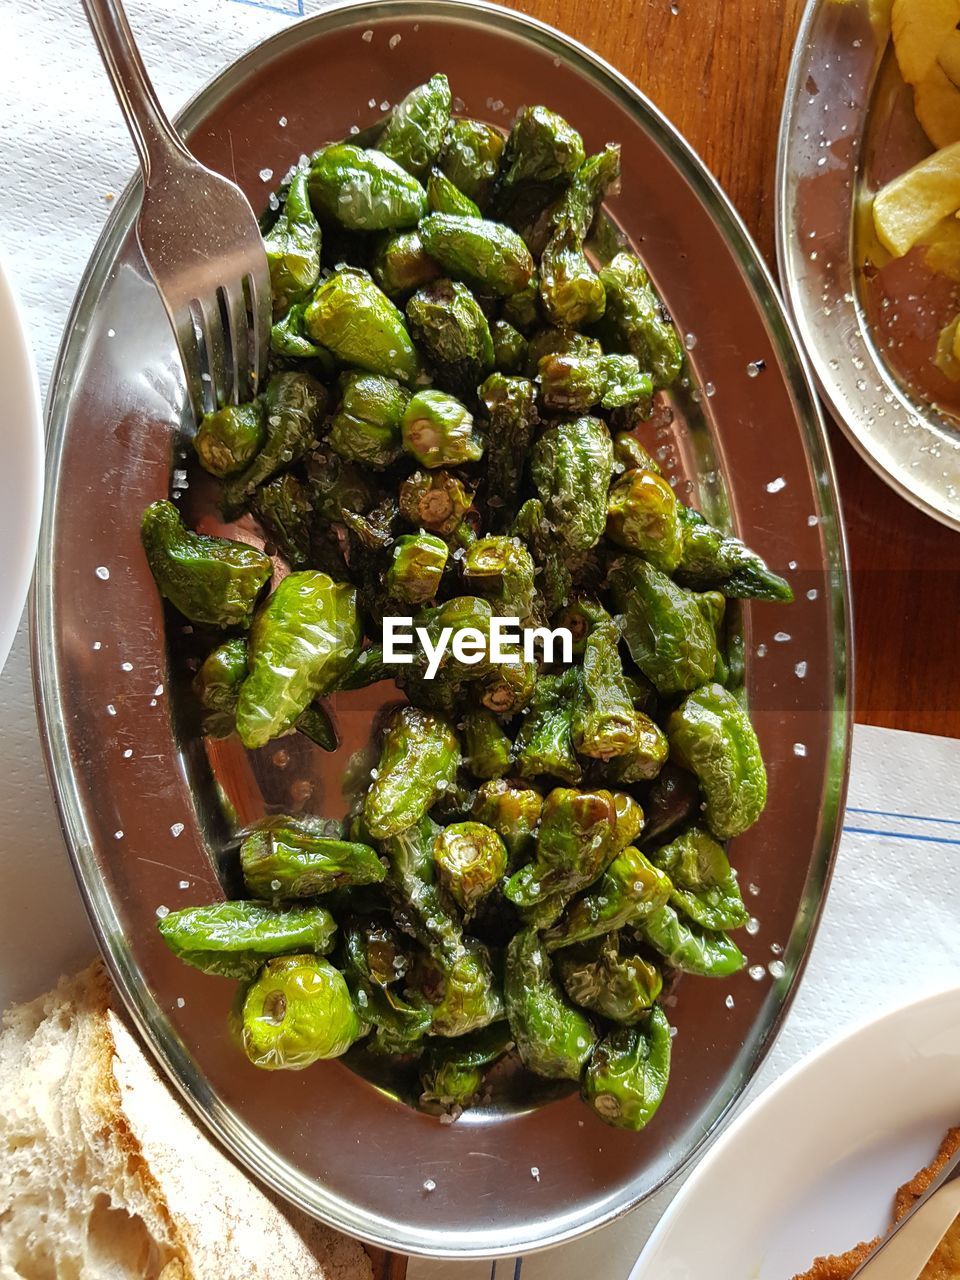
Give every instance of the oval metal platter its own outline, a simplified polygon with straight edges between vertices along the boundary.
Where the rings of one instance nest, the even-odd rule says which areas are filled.
[[[823,428],[801,356],[770,279],[734,212],[691,150],[638,90],[584,48],[530,19],[489,5],[395,2],[330,9],[259,45],[213,81],[185,111],[179,123],[200,160],[235,177],[259,208],[267,199],[261,169],[280,175],[305,152],[372,122],[381,108],[438,69],[448,73],[461,111],[507,126],[519,105],[542,101],[567,114],[593,150],[612,139],[623,143],[623,193],[609,204],[611,216],[640,252],[688,344],[691,376],[649,441],[682,494],[734,528],[795,583],[796,603],[743,608],[748,694],[770,774],[770,804],[760,824],[735,843],[733,856],[757,925],[746,941],[752,971],[718,983],[684,981],[669,1013],[677,1029],[671,1090],[654,1124],[639,1135],[608,1129],[570,1092],[529,1092],[529,1076],[505,1070],[488,1103],[447,1125],[404,1104],[393,1080],[372,1080],[347,1059],[284,1075],[253,1070],[227,1033],[234,984],[191,971],[168,954],[155,929],[162,910],[219,899],[230,886],[237,828],[274,809],[339,816],[344,762],[367,739],[384,687],[336,700],[343,747],[332,756],[290,737],[249,756],[233,742],[203,742],[189,689],[190,628],[163,610],[140,549],[137,527],[145,504],[172,491],[202,529],[218,529],[213,492],[191,464],[184,389],[170,332],[135,243],[139,184],[126,191],[94,254],[66,333],[49,402],[49,484],[35,594],[35,651],[38,695],[52,775],[77,874],[109,964],[134,1018],[170,1078],[219,1140],[265,1183],[330,1224],[396,1251],[459,1257],[509,1255],[570,1239],[631,1208],[680,1169],[716,1130],[769,1047],[801,972],[827,884],[843,801],[849,725],[845,698],[849,639],[842,536]]]

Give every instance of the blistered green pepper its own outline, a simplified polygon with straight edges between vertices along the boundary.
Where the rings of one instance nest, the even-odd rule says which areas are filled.
[[[191,621],[221,627],[249,627],[257,599],[272,574],[272,565],[268,557],[249,544],[194,533],[184,527],[177,509],[168,500],[153,502],[145,511],[141,521],[141,539],[150,568],[161,595]]]
[[[441,273],[439,265],[425,253],[418,231],[411,230],[385,235],[374,251],[370,263],[370,270],[377,284],[390,299],[399,300],[414,290],[437,278]]]
[[[246,1055],[255,1066],[266,1069],[302,1069],[317,1061],[341,1056],[362,1033],[363,1027],[342,974],[329,963],[311,955],[297,955],[270,960],[247,991],[242,1010],[242,1039]]]
[[[534,384],[525,378],[509,377],[498,371],[488,377],[478,389],[478,394],[486,412],[486,450],[487,504],[493,528],[506,528],[516,515],[524,468],[539,418]]]
[[[604,393],[605,381],[603,357],[595,354],[582,355],[554,352],[544,355],[539,361],[537,377],[539,382],[541,403],[548,413],[583,413],[599,403]]]
[[[524,619],[530,615],[534,598],[534,564],[529,552],[519,539],[502,536],[490,536],[478,539],[467,548],[462,563],[463,576],[469,588],[496,602],[499,611],[505,615],[514,616]]]
[[[587,417],[549,427],[541,434],[530,455],[530,474],[544,507],[545,514],[563,545],[572,551],[584,551],[595,545],[603,534],[606,518],[606,494],[612,472],[612,445],[607,427],[600,420]]]
[[[436,385],[460,396],[473,398],[478,384],[494,366],[494,348],[487,319],[470,290],[458,281],[441,280],[417,291],[408,302],[405,310],[410,331],[434,372]]]
[[[282,210],[264,240],[271,280],[275,316],[283,315],[293,303],[301,302],[316,285],[320,271],[321,230],[313,211],[307,191],[307,174],[305,170],[297,170],[290,181]]]
[[[367,845],[343,840],[328,834],[326,823],[307,817],[273,816],[262,823],[242,841],[240,855],[244,882],[249,892],[259,898],[301,898],[317,896],[347,886],[379,883],[385,878],[385,869],[374,850]]]
[[[452,396],[442,391],[427,389],[413,395],[402,416],[401,424],[403,447],[423,465],[430,469],[443,466],[458,465],[479,460],[483,452],[483,444],[474,432],[473,417],[464,405]]]
[[[478,205],[460,190],[441,169],[432,168],[427,184],[428,205],[431,212],[444,213],[472,217],[482,217],[482,212]]]
[[[295,725],[296,730],[324,750],[330,752],[337,750],[340,740],[336,727],[327,708],[321,700],[314,700],[299,716]]]
[[[571,564],[575,564],[583,553],[571,553],[546,515],[543,502],[538,498],[531,498],[522,504],[513,523],[512,532],[523,539],[533,551],[540,571],[537,585],[545,613],[550,616],[568,603],[573,587],[573,574]]]
[[[248,652],[249,674],[241,688],[237,711],[237,732],[247,748],[259,748],[294,724],[313,699],[333,688],[359,651],[362,635],[356,611],[356,590],[348,585],[335,583],[326,575],[312,570],[288,574],[253,621]]]
[[[537,205],[541,205],[566,187],[584,161],[583,139],[561,116],[543,106],[524,107],[518,114],[511,129],[504,151],[498,189],[498,207],[516,208],[522,196],[530,196]]]
[[[630,751],[609,761],[605,774],[607,779],[624,783],[648,781],[656,777],[667,760],[669,753],[669,745],[665,734],[651,718],[642,712],[635,710],[638,735],[636,744]]]
[[[473,806],[473,814],[480,821],[491,827],[501,836],[508,851],[511,870],[533,854],[535,842],[534,834],[539,824],[543,801],[539,793],[531,788],[519,786],[501,779],[484,782],[477,792]]]
[[[581,1071],[595,1045],[596,1037],[590,1022],[567,1001],[553,975],[549,958],[537,932],[532,929],[523,929],[512,937],[507,950],[504,996],[511,1033],[524,1065],[537,1074],[552,1078],[579,1079]]]
[[[670,485],[659,475],[647,470],[632,470],[624,473],[611,488],[608,500],[607,535],[616,543],[642,555],[662,573],[672,574],[679,564],[682,552],[683,534],[679,511],[680,506]]]
[[[460,478],[444,470],[437,469],[425,473],[418,471],[403,481],[400,490],[399,504],[401,513],[408,522],[448,538],[455,534],[472,506],[473,495]]]
[[[487,204],[492,193],[504,147],[504,138],[494,127],[478,120],[464,118],[451,121],[440,162],[443,172],[455,185],[457,189],[473,200],[482,208]]]
[[[439,537],[421,531],[415,534],[402,535],[393,546],[391,562],[384,576],[384,583],[390,595],[398,600],[410,603],[422,604],[436,596],[448,555],[448,545]]]
[[[292,473],[286,473],[271,480],[256,490],[251,503],[254,512],[269,538],[292,569],[303,568],[311,558],[311,538],[314,520],[314,509],[308,488]]]
[[[359,468],[341,460],[336,454],[315,452],[307,460],[308,484],[311,500],[319,517],[328,522],[340,522],[345,511],[365,513],[371,510],[377,502],[377,493],[368,477]]]
[[[473,940],[467,940],[456,959],[442,961],[440,965],[442,984],[440,999],[433,1003],[431,1029],[433,1035],[448,1037],[459,1037],[484,1027],[503,1016],[503,1006],[493,975],[485,948]]]
[[[415,226],[427,210],[426,192],[419,182],[398,163],[380,151],[365,150],[349,144],[335,144],[322,149],[311,160],[308,179],[310,203],[325,217],[350,230],[373,231],[400,229]]]
[[[625,792],[613,792],[615,812],[615,827],[614,846],[617,853],[633,844],[645,826],[645,817],[642,806],[633,796]]]
[[[678,764],[694,773],[704,796],[704,814],[707,826],[716,837],[724,839],[743,833],[758,819],[766,803],[767,779],[757,737],[746,711],[735,696],[718,684],[709,684],[691,693],[671,715],[666,726],[672,755]]]
[[[637,954],[622,951],[618,934],[611,934],[599,941],[564,950],[555,961],[560,980],[569,998],[576,1004],[620,1024],[631,1025],[645,1017],[662,990],[662,977],[657,967]]]
[[[471,773],[476,777],[486,779],[500,778],[510,769],[513,744],[496,717],[486,709],[470,710],[464,718],[464,762]]]
[[[656,867],[632,844],[619,852],[596,884],[570,906],[560,920],[543,932],[544,942],[550,951],[567,947],[614,931],[654,913],[668,902],[674,886],[667,875]]]
[[[222,478],[245,468],[262,446],[266,437],[263,400],[259,398],[246,404],[225,407],[204,416],[194,438],[194,447],[201,464],[210,474]]]
[[[344,268],[321,283],[307,307],[305,321],[308,334],[326,347],[340,360],[369,372],[397,378],[406,383],[413,381],[419,372],[419,360],[401,313],[366,273],[352,268]]]
[[[317,360],[323,367],[322,377],[332,376],[334,368],[333,357],[326,349],[313,342],[307,335],[305,321],[306,301],[295,304],[271,326],[270,349],[277,355]]]
[[[480,1100],[487,1069],[507,1052],[513,1043],[507,1022],[497,1022],[456,1042],[430,1042],[420,1063],[421,1108],[434,1113],[441,1112],[457,1115]]]
[[[514,874],[507,883],[504,893],[514,904],[521,907],[533,906],[558,893],[571,895],[588,886],[602,874],[616,853],[616,811],[614,799],[609,791],[584,792],[568,788],[556,788],[544,799],[535,861]]]
[[[364,806],[364,821],[372,836],[377,839],[397,834],[420,819],[442,791],[453,783],[460,760],[459,744],[454,730],[440,718],[412,707],[401,707],[391,719],[384,732],[376,778],[367,794]]]
[[[594,323],[604,314],[606,302],[604,285],[591,266],[584,252],[583,244],[600,204],[609,190],[618,182],[620,174],[620,148],[609,144],[602,153],[588,157],[578,169],[553,219],[553,232],[543,251],[540,264],[541,298],[546,315],[553,324],[575,327]]]
[[[549,775],[569,783],[578,782],[583,771],[576,757],[573,741],[574,700],[579,692],[579,674],[574,667],[562,673],[542,676],[538,681],[529,705],[529,711],[520,728],[515,745],[515,766],[520,777],[527,778]]]
[[[649,1124],[665,1095],[670,1073],[671,1031],[666,1016],[657,1005],[651,1012],[645,1026],[618,1029],[599,1042],[584,1075],[582,1093],[584,1100],[606,1124],[616,1127],[637,1131]]]
[[[387,466],[399,457],[401,450],[400,423],[403,412],[409,400],[409,393],[394,379],[376,374],[350,371],[340,376],[340,404],[327,432],[327,444],[340,456],[378,469]]]
[[[490,326],[494,352],[494,365],[502,374],[518,374],[525,367],[527,355],[527,342],[524,336],[512,325],[505,320],[499,318]]]
[[[169,949],[180,959],[203,972],[249,981],[268,958],[295,952],[327,953],[333,948],[337,925],[329,912],[318,905],[281,909],[262,902],[227,901],[208,906],[189,907],[169,913],[158,921],[158,930]]]
[[[719,931],[738,928],[747,922],[749,914],[745,907],[737,880],[722,846],[704,830],[694,826],[651,854],[651,859],[669,875],[675,887],[670,900],[677,910],[704,928]]]
[[[698,782],[692,774],[668,761],[645,794],[645,815],[644,844],[662,841],[663,837],[678,828],[696,819],[702,804]]]
[[[597,331],[606,349],[630,352],[637,358],[642,368],[651,371],[656,387],[668,387],[676,381],[683,367],[683,348],[673,324],[665,316],[643,266],[632,254],[621,252],[599,273],[606,293],[606,309]]]
[[[641,723],[627,688],[619,653],[619,630],[611,617],[599,606],[591,606],[592,618],[582,657],[582,672],[574,705],[572,725],[574,746],[579,754],[604,760],[629,754],[639,744]]]
[[[242,511],[256,487],[299,460],[315,444],[327,403],[327,393],[324,387],[309,375],[296,371],[286,371],[272,375],[264,395],[264,408],[266,439],[260,450],[243,470],[230,476],[223,488],[223,508],[228,517],[234,517]]]
[[[609,354],[602,359],[605,382],[601,400],[602,407],[611,410],[634,411],[644,418],[649,415],[654,383],[649,373],[641,370],[638,360],[633,355]]]
[[[226,738],[235,731],[236,708],[240,688],[248,672],[246,639],[234,638],[213,649],[198,669],[193,682],[193,689],[203,709],[202,730],[207,737]]]
[[[527,374],[531,377],[537,376],[541,360],[548,355],[569,356],[595,363],[603,359],[603,349],[596,339],[571,330],[549,326],[538,330],[529,337],[527,357]]]
[[[668,695],[689,691],[712,679],[717,659],[717,642],[710,601],[678,585],[646,561],[636,556],[625,556],[610,572],[610,586],[615,606],[621,612],[623,635],[633,659],[661,694]]]
[[[501,837],[492,829],[477,821],[465,821],[452,824],[444,828],[437,837],[433,854],[441,884],[465,913],[472,914],[482,899],[494,889],[504,876],[507,865],[507,851]]]
[[[662,955],[672,967],[693,975],[718,978],[728,976],[744,968],[745,960],[738,946],[723,932],[708,930],[679,915],[673,905],[668,903],[649,915],[633,923],[637,937]]]
[[[409,998],[399,989],[411,965],[406,944],[395,927],[386,919],[378,917],[348,919],[343,928],[343,970],[355,1005],[362,1019],[373,1024],[380,1040],[382,1032],[391,1042],[395,1051],[414,1042],[429,1030],[433,1018],[427,1002],[415,992]]]
[[[510,227],[481,218],[435,213],[424,218],[419,225],[421,239],[428,255],[440,264],[448,275],[500,296],[509,296],[525,288],[533,277],[534,265],[528,249],[520,237]]]
[[[395,161],[416,178],[422,178],[441,150],[450,119],[451,95],[447,77],[442,74],[435,74],[425,83],[412,90],[395,108],[376,144],[378,149]]]
[[[723,533],[710,524],[696,511],[681,504],[679,513],[682,524],[682,548],[676,574],[678,582],[699,590],[717,589],[729,597],[791,602],[794,594],[786,580],[770,570],[762,559],[739,540]]]
[[[621,430],[614,437],[614,459],[625,470],[648,471],[657,475],[661,475],[661,468],[655,459],[642,444],[633,431]]]
[[[523,334],[528,335],[541,324],[543,319],[540,308],[539,289],[539,273],[536,269],[530,282],[525,288],[505,298],[502,305],[502,318]],[[528,373],[529,371],[529,352],[528,354]]]

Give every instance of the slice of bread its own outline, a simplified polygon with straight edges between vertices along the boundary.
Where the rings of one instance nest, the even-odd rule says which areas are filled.
[[[208,1140],[159,1077],[115,1007],[115,992],[99,961],[45,996],[6,1012],[0,1037],[0,1280],[372,1280],[371,1261],[360,1244],[272,1201]]]

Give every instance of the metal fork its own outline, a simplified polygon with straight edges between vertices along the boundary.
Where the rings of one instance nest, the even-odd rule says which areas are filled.
[[[202,165],[188,150],[163,111],[141,59],[120,0],[83,0],[87,17],[138,153],[145,187],[137,227],[139,245],[173,326],[193,407],[197,417],[218,406],[251,399],[264,376],[269,347],[271,315],[270,275],[259,227],[248,200],[237,185]]]

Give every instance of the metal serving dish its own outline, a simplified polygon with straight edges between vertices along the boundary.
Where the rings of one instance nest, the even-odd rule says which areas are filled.
[[[302,153],[371,119],[435,69],[445,69],[466,111],[505,124],[522,103],[544,101],[569,114],[592,150],[611,138],[623,142],[624,192],[611,213],[640,250],[690,346],[691,385],[677,402],[677,418],[651,440],[683,492],[735,528],[795,582],[797,603],[744,608],[749,697],[770,773],[770,808],[733,852],[760,931],[746,939],[755,976],[683,983],[671,1017],[677,1028],[674,1075],[666,1102],[651,1129],[636,1136],[604,1127],[573,1095],[528,1098],[508,1076],[488,1105],[449,1126],[414,1111],[341,1061],[282,1076],[251,1069],[227,1035],[233,984],[198,974],[170,956],[156,933],[157,909],[215,900],[228,870],[231,829],[273,806],[337,814],[344,755],[365,741],[379,692],[369,691],[336,707],[345,743],[333,758],[292,738],[247,757],[235,744],[205,745],[198,735],[182,657],[192,642],[181,623],[164,613],[140,550],[137,529],[143,506],[186,480],[186,397],[166,320],[138,253],[133,228],[140,184],[125,192],[94,254],[67,330],[49,401],[49,485],[36,585],[35,651],[38,697],[61,814],[83,893],[120,990],[161,1064],[213,1133],[263,1181],[329,1223],[394,1250],[460,1257],[510,1255],[569,1239],[624,1213],[674,1174],[703,1145],[748,1083],[774,1036],[799,977],[828,880],[844,794],[849,724],[845,699],[849,637],[842,537],[824,432],[802,360],[767,273],[732,209],[690,149],[636,89],[592,54],[542,24],[487,4],[389,2],[331,9],[264,42],[215,79],[183,113],[180,124],[201,160],[236,177],[258,206],[266,200],[262,169],[279,176]],[[192,470],[184,503],[205,528],[217,528],[213,496]]]
[[[798,35],[786,91],[779,143],[777,194],[778,256],[782,286],[821,389],[838,423],[866,462],[904,498],[953,529],[960,529],[960,387],[940,373],[933,361],[938,332],[956,313],[955,285],[924,268],[921,250],[888,264],[873,235],[870,199],[879,188],[933,150],[912,112],[912,91],[901,81],[888,31],[875,27],[869,0],[810,0]]]

